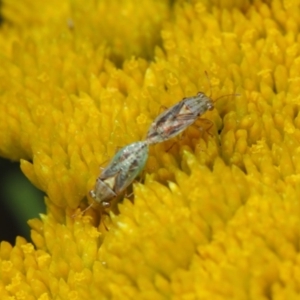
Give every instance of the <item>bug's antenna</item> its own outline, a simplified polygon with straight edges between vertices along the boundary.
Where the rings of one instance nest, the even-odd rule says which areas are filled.
[[[215,99],[215,102],[221,98],[231,96],[239,96],[241,95],[237,93],[235,94],[229,94],[223,95]]]
[[[206,70],[204,71],[209,84],[210,90],[210,94],[209,98],[211,98],[212,94],[212,88],[210,79],[207,71]]]
[[[94,202],[94,201],[82,211],[76,214],[74,214],[70,217],[74,218],[79,215],[82,215],[93,206]]]
[[[240,94],[236,94],[238,93],[234,94],[229,94],[223,95],[217,98],[213,101],[214,103],[221,98],[231,96],[240,96]],[[209,83],[210,89],[211,96],[210,94],[209,98],[211,98],[212,92],[212,88],[210,79],[208,74],[206,70],[205,73],[205,74]]]

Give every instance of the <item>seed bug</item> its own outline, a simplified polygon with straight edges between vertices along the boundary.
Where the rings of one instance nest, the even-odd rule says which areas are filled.
[[[110,207],[112,200],[123,192],[132,182],[138,175],[144,167],[148,157],[148,146],[147,142],[135,142],[124,147],[118,151],[108,165],[100,174],[96,181],[95,187],[89,193],[92,198],[101,205],[104,210]],[[93,204],[92,202],[82,213],[89,209]]]
[[[207,97],[204,93],[200,92],[196,96],[188,97],[184,98],[179,102],[168,109],[158,116],[151,124],[147,134],[146,140],[148,144],[153,144],[162,142],[171,138],[179,134],[189,126],[194,123],[199,116],[203,114],[208,110],[214,110],[214,104],[210,97]]]
[[[183,131],[189,126],[195,122],[198,117],[206,112],[206,111],[214,109],[214,102],[221,98],[228,96],[239,96],[239,94],[234,94],[224,95],[220,97],[213,101],[210,96],[206,96],[203,92],[198,92],[196,96],[188,97],[184,98],[179,102],[168,109],[158,116],[151,124],[147,134],[146,140],[148,144],[153,144],[162,142],[171,138],[179,134]],[[207,78],[209,82],[210,88],[212,88],[209,79],[207,72],[205,72]],[[212,122],[208,120],[212,124],[207,130],[210,135],[209,130],[213,126]]]

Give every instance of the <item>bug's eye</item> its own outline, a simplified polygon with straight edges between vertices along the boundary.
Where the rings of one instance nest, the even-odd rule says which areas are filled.
[[[109,202],[101,202],[102,207],[105,208],[109,208],[111,205],[111,203]]]
[[[96,198],[95,191],[93,190],[92,189],[89,193],[89,194],[94,200]]]
[[[212,103],[208,103],[207,106],[208,110],[213,110],[214,108],[214,104]]]

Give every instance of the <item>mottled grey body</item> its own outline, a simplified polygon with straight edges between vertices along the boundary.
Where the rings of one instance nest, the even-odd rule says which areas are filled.
[[[99,203],[105,208],[109,207],[112,199],[124,191],[132,182],[138,175],[144,167],[148,157],[148,146],[147,142],[136,142],[122,148],[122,149],[118,151],[106,168],[103,170],[97,179],[94,189],[90,191],[90,195],[95,201]]]
[[[184,98],[179,102],[166,110],[155,119],[152,123],[148,131],[147,135],[146,140],[148,144],[153,144],[162,142],[171,138],[179,134],[189,126],[196,121],[197,118],[208,110],[212,110],[214,107],[212,100],[203,93],[201,91],[195,96]]]

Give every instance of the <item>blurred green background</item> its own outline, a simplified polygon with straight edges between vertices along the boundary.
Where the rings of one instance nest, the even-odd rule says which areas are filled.
[[[7,241],[14,245],[15,243],[16,236],[23,236],[30,242],[30,229],[27,223],[28,219],[39,217],[39,213],[45,213],[44,194],[33,186],[21,172],[19,163],[14,162],[0,158],[0,235],[0,241]],[[0,27],[3,21],[1,13],[2,2],[0,1]]]
[[[35,188],[20,170],[20,164],[15,162],[11,162],[7,160],[0,158],[0,208],[0,241],[7,241],[14,245],[15,243],[16,236],[21,236],[30,241],[30,229],[27,223],[28,220],[34,218],[39,218],[39,213],[45,213],[44,197],[44,193]]]

